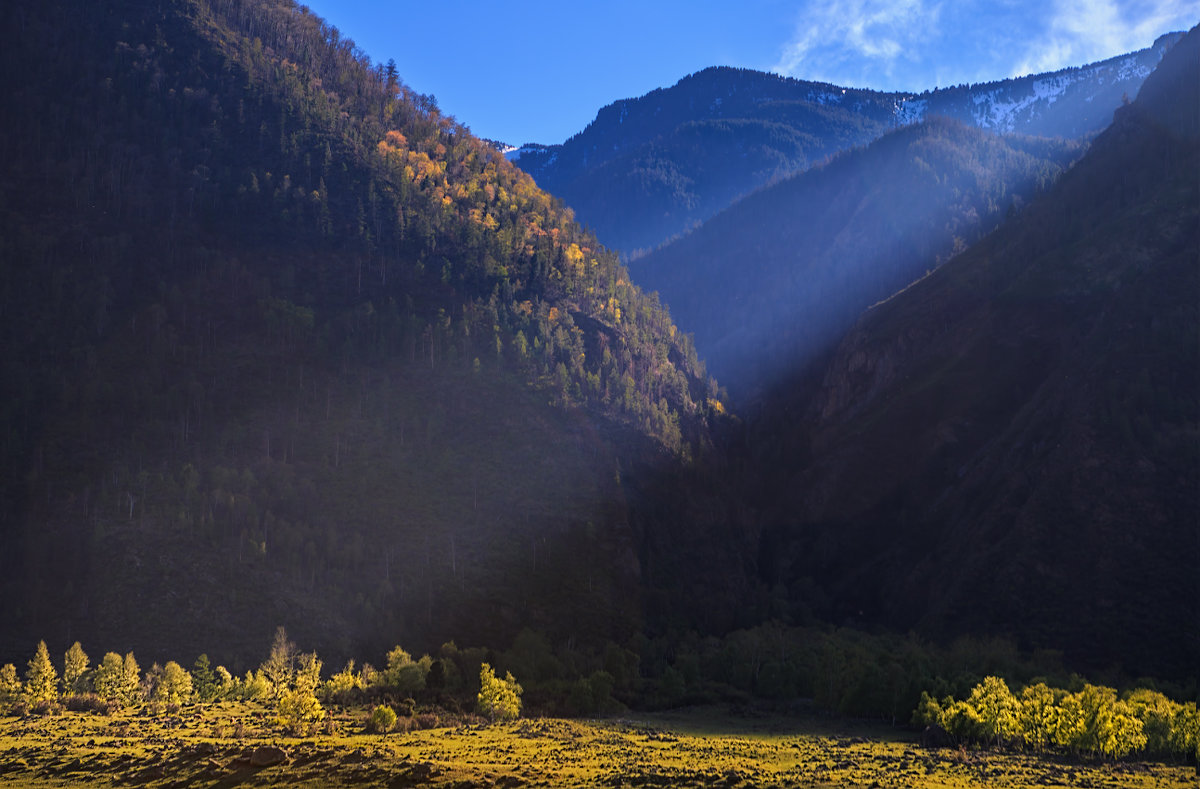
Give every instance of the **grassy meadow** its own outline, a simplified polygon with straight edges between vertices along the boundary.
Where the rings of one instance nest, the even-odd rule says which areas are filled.
[[[367,709],[333,709],[318,733],[305,737],[282,736],[270,710],[255,703],[226,702],[185,707],[167,715],[147,706],[106,716],[79,712],[0,718],[0,786],[16,787],[440,786],[444,787],[697,786],[777,787],[800,786],[918,787],[1196,787],[1194,767],[1148,762],[1109,762],[1029,753],[921,748],[914,733],[878,724],[827,717],[804,711],[792,715],[722,707],[707,707],[600,720],[533,718],[489,725],[456,725],[380,735],[364,733]]]

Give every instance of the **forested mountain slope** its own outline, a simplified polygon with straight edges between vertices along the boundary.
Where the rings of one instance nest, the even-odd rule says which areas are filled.
[[[737,197],[775,178],[806,167],[839,150],[863,144],[885,132],[894,113],[892,96],[858,89],[845,97],[834,86],[793,80],[744,69],[712,68],[687,76],[674,86],[604,107],[587,128],[561,145],[523,147],[513,160],[533,175],[539,186],[562,198],[607,245],[627,253],[650,249],[719,211]],[[840,101],[825,100],[836,93]]]
[[[1195,28],[1166,57],[1131,105],[1123,108],[1078,164],[1009,224],[916,284],[868,312],[841,343],[810,398],[803,386],[780,387],[759,428],[762,469],[775,469],[761,556],[766,581],[790,589],[795,604],[811,605],[806,589],[825,589],[825,615],[939,633],[1010,633],[1027,646],[1062,648],[1080,665],[1121,665],[1134,674],[1192,677],[1200,660],[1197,624],[1199,547],[1196,536],[1200,370],[1200,266],[1200,33]]]
[[[531,179],[291,0],[166,0],[160,3],[17,0],[0,9],[4,35],[0,197],[0,366],[3,491],[1,650],[11,660],[38,638],[75,640],[154,655],[224,650],[231,667],[279,623],[332,658],[370,644],[433,643],[450,637],[492,644],[526,625],[553,632],[628,633],[639,622],[640,543],[629,512],[640,469],[675,464],[709,446],[710,386],[688,340],[607,251]]]
[[[888,130],[934,116],[950,117],[988,131],[1076,139],[1102,131],[1125,95],[1132,96],[1179,34],[1162,36],[1150,48],[1090,65],[1013,79],[935,89],[919,93],[887,93],[787,78],[750,70],[715,66],[685,77],[675,85],[603,107],[588,127],[560,145],[525,145],[512,156],[544,188],[564,200],[604,243],[627,254],[650,250],[720,211],[735,199],[777,178],[814,165],[832,153],[868,143]]]
[[[1080,148],[1070,143],[1009,135],[1000,137],[944,118],[900,128],[866,147],[841,154],[832,161],[762,189],[720,213],[693,232],[635,262],[639,282],[670,305],[674,318],[694,332],[697,347],[719,379],[743,402],[829,349],[867,307],[894,294],[1004,221],[1051,183]]]

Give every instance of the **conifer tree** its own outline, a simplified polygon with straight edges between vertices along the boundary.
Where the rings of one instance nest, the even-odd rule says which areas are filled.
[[[123,667],[122,680],[120,685],[121,697],[126,703],[132,703],[141,697],[140,686],[140,668],[132,652],[128,652],[123,659]]]
[[[39,641],[35,655],[29,662],[26,677],[24,692],[25,700],[31,704],[36,704],[46,701],[53,702],[57,697],[57,673],[50,659],[47,647],[44,641]]]
[[[0,667],[0,711],[5,711],[18,701],[21,695],[22,685],[17,673],[16,667],[10,663]]]
[[[63,689],[64,695],[71,695],[86,692],[85,679],[89,664],[89,658],[82,648],[80,642],[75,641],[65,654],[64,658]]]
[[[109,652],[104,655],[101,663],[97,669],[93,681],[95,692],[101,697],[109,700],[124,701],[124,664],[120,654]]]
[[[217,682],[207,654],[201,654],[195,662],[191,675],[194,693],[197,700],[203,702],[213,701],[218,692]]]

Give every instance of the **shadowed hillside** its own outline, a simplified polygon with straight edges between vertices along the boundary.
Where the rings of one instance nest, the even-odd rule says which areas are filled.
[[[1059,182],[1012,222],[915,285],[869,311],[841,344],[809,399],[796,399],[797,385],[779,389],[762,423],[763,468],[774,469],[774,494],[760,556],[767,581],[791,588],[796,603],[813,583],[828,591],[827,616],[938,633],[1009,633],[1026,645],[1062,648],[1083,665],[1123,665],[1131,672],[1192,678],[1200,657],[1197,629],[1198,404],[1200,347],[1197,312],[1200,211],[1200,33],[1194,30],[1168,54],[1136,99]]]
[[[688,235],[633,263],[639,282],[660,294],[681,326],[694,333],[696,344],[716,375],[743,403],[783,374],[809,364],[843,334],[866,308],[898,291],[1017,213],[1036,193],[1046,188],[1080,149],[1072,143],[1011,136],[1000,137],[945,119],[935,119],[890,133],[869,146],[839,155],[833,161],[760,190],[729,208]]]
[[[225,650],[227,660],[253,652],[277,623],[335,657],[360,644],[503,641],[525,625],[558,634],[628,635],[640,621],[638,534],[628,507],[640,473],[708,451],[709,387],[691,344],[656,303],[631,284],[625,269],[529,178],[325,24],[289,0],[172,0],[156,3],[10,2],[3,9],[5,91],[0,144],[6,163],[0,187],[0,266],[3,272],[3,358],[3,652],[40,638],[122,644],[150,658],[164,650]]]

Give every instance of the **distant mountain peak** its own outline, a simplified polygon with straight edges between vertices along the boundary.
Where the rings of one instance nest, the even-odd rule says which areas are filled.
[[[1106,127],[1123,97],[1134,97],[1141,83],[1181,34],[1167,34],[1146,49],[1085,66],[979,84],[941,88],[920,93],[872,91],[728,66],[707,67],[639,97],[622,99],[602,107],[588,126],[559,145],[524,146],[505,155],[534,177],[539,185],[564,200],[606,245],[629,254],[653,248],[705,220],[741,196],[779,177],[804,169],[841,150],[864,145],[893,128],[941,114],[992,132],[1073,138],[1089,137]]]
[[[897,123],[915,123],[930,114],[951,115],[984,129],[1000,133],[1020,132],[1045,136],[1077,136],[1101,130],[1111,118],[1104,115],[1116,108],[1111,99],[1117,87],[1130,99],[1165,54],[1184,34],[1176,32],[1160,36],[1151,47],[1082,66],[963,86],[943,88],[917,95],[900,96],[896,104]]]

